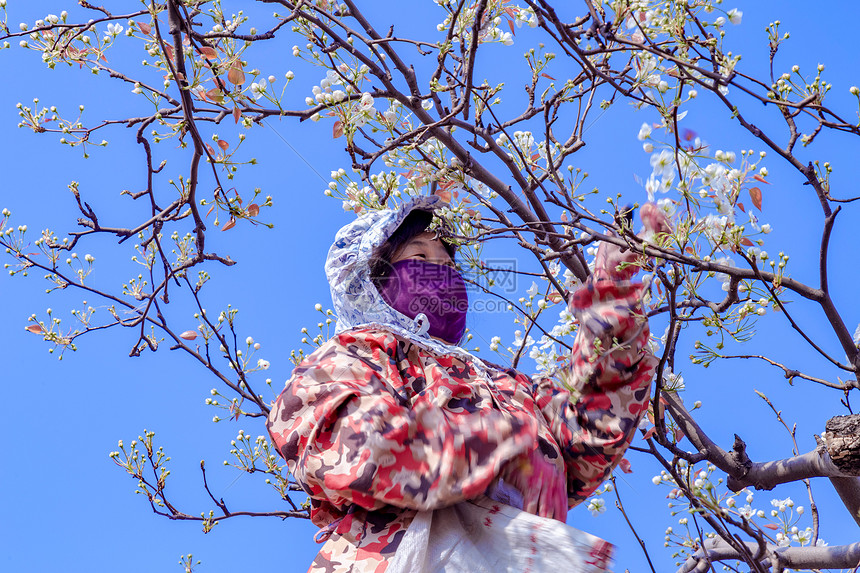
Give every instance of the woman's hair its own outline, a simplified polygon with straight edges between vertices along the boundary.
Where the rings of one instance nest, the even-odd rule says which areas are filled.
[[[408,214],[400,225],[384,243],[379,247],[370,259],[370,277],[378,289],[381,283],[388,275],[391,269],[391,260],[398,250],[414,237],[427,230],[433,219],[433,215],[430,211],[415,209]],[[443,240],[443,245],[452,261],[456,258],[456,246]],[[444,237],[449,234],[443,224],[439,231],[440,235]]]

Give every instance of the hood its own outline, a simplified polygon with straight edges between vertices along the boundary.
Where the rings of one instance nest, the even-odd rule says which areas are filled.
[[[325,266],[326,275],[330,286],[334,312],[337,317],[336,334],[359,327],[381,327],[432,351],[442,354],[452,354],[473,359],[473,355],[458,346],[449,344],[431,337],[418,326],[417,321],[399,312],[387,304],[370,278],[370,260],[373,254],[394,232],[411,211],[417,209],[431,211],[441,202],[439,196],[423,196],[404,203],[397,208],[366,212],[339,230],[329,251]]]

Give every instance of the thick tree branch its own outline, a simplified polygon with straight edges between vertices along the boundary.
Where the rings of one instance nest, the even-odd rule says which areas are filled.
[[[766,548],[766,554],[758,558],[768,571],[780,572],[787,568],[798,570],[818,569],[839,569],[854,568],[860,565],[860,542],[848,545],[827,547],[780,547],[768,544]],[[712,563],[733,560],[744,560],[745,556],[719,538],[706,541],[704,548],[699,550],[678,569],[678,573],[709,572]],[[757,544],[746,541],[745,545],[751,553],[758,549]]]

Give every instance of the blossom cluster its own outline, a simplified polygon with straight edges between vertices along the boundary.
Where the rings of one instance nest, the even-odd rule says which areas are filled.
[[[770,542],[783,548],[792,545],[805,546],[814,543],[820,546],[827,545],[822,539],[813,540],[813,528],[799,525],[805,514],[805,507],[796,505],[791,498],[771,499],[769,511],[752,507],[756,496],[748,487],[738,492],[724,491],[723,478],[714,479],[715,468],[711,463],[699,470],[682,462],[677,466],[683,477],[683,483],[679,485],[678,481],[665,470],[652,478],[653,484],[671,487],[667,496],[672,516],[678,516],[678,524],[682,529],[677,531],[671,526],[665,531],[665,547],[675,546],[679,551],[673,556],[688,555],[694,552],[700,542],[696,528],[691,525],[690,518],[704,509],[725,517],[735,517],[752,524],[764,533]],[[741,499],[745,504],[740,507]]]

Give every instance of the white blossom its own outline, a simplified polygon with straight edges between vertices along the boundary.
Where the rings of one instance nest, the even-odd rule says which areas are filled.
[[[250,90],[255,100],[257,100],[264,95],[267,86],[266,79],[260,78],[257,82],[251,83]]]
[[[359,103],[359,107],[360,111],[368,111],[373,107],[374,103],[374,99],[370,93],[363,93]]]
[[[606,511],[606,505],[605,501],[601,498],[592,498],[589,502],[587,509],[595,516]]]
[[[674,158],[672,153],[665,149],[664,149],[659,152],[652,154],[650,158],[650,163],[652,167],[654,175],[661,176],[671,174],[674,168]]]
[[[727,14],[728,20],[734,25],[738,25],[741,23],[743,12],[737,9],[731,9]]]
[[[784,512],[788,508],[794,507],[794,502],[791,498],[787,498],[782,500],[778,499],[772,499],[771,502],[772,506],[776,508],[780,512]]]
[[[515,334],[515,338],[512,344],[516,349],[524,345],[527,347],[531,347],[535,342],[533,338],[529,335],[524,339],[522,338],[523,334],[521,330],[516,330],[514,334]]]

